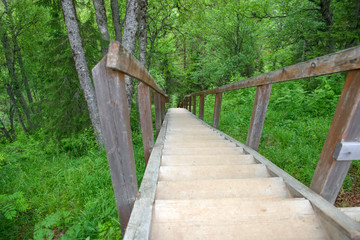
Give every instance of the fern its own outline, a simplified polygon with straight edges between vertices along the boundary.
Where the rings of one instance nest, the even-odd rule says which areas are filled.
[[[24,197],[22,192],[16,192],[10,195],[4,194],[0,194],[0,215],[2,215],[7,219],[11,220],[16,217],[19,212],[25,212],[29,205],[26,201]]]

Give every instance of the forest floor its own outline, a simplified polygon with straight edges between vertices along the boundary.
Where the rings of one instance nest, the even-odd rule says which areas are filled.
[[[337,207],[360,207],[360,173],[359,175],[360,170],[356,166],[352,166],[348,174],[349,178],[350,178],[352,183],[352,187],[351,190],[347,191],[342,190],[339,194],[336,200],[335,205]]]

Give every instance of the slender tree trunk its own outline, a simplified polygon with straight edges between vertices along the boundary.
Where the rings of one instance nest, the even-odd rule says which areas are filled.
[[[140,4],[139,21],[139,60],[146,68],[146,62],[147,44],[147,4],[148,4],[147,0],[140,0]]]
[[[21,54],[21,49],[19,46],[17,39],[16,33],[14,29],[14,27],[12,27],[12,40],[14,45],[14,49],[17,57],[17,59],[20,69],[23,80],[23,82],[29,103],[33,103],[33,100],[30,88],[28,83],[28,79],[26,76],[25,70]],[[12,12],[9,10],[7,0],[3,0],[4,5],[11,24],[13,25],[13,23]]]
[[[14,98],[15,99],[14,95],[15,95],[26,116],[29,126],[30,129],[33,129],[33,125],[31,121],[31,116],[30,110],[26,101],[25,100],[24,96],[22,95],[21,90],[18,83],[18,77],[15,71],[14,60],[13,62],[11,50],[9,42],[9,38],[6,32],[4,32],[2,38],[1,38],[4,51],[4,53],[9,74],[12,80],[11,79],[13,87],[9,84],[8,83],[8,88],[10,88]]]
[[[121,42],[122,40],[122,26],[124,21],[121,22],[120,20],[120,16],[119,9],[118,0],[111,0],[112,17],[115,33],[115,40]]]
[[[106,55],[110,39],[107,23],[106,8],[105,10],[104,0],[93,0],[94,9],[95,9],[96,20],[98,27],[99,30],[102,35],[101,48],[103,57],[105,55]]]
[[[127,3],[127,7],[126,16],[125,20],[124,33],[122,41],[123,46],[132,54],[134,54],[136,45],[136,38],[138,27],[138,23],[137,16],[138,18],[139,5],[138,0],[128,0]],[[134,88],[132,80],[129,76],[125,76],[126,88],[127,97],[128,101],[129,113],[131,110],[132,98],[134,90]]]
[[[331,35],[331,27],[332,27],[334,23],[333,18],[333,14],[331,10],[331,0],[320,0],[319,7],[320,7],[320,11],[327,28],[327,30]],[[329,42],[328,45],[329,51],[332,52],[334,51],[334,41],[333,37],[330,36]]]
[[[91,80],[89,71],[86,60],[79,29],[76,13],[74,5],[73,0],[61,0],[61,3],[64,17],[69,40],[75,65],[76,70],[79,78],[80,84],[84,93],[85,100],[86,100],[90,116],[94,130],[96,138],[99,144],[103,145],[104,143],[103,135],[101,130],[99,113],[96,101],[95,91]]]
[[[33,99],[30,88],[28,79],[26,75],[25,69],[22,58],[20,50],[16,43],[15,47],[17,47],[17,58],[21,73],[23,81],[23,84],[25,88],[26,94],[28,101],[30,104],[34,102]]]
[[[0,120],[1,127],[0,128],[4,135],[7,140],[11,142],[12,140],[12,138],[9,131],[6,129],[5,125],[1,119]]]

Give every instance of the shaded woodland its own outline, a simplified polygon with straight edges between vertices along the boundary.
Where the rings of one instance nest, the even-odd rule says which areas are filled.
[[[0,0],[0,239],[122,239],[105,152],[102,148],[103,140],[91,73],[91,69],[106,54],[110,41],[118,40],[144,64],[152,76],[171,98],[167,107],[175,107],[186,94],[227,84],[337,51],[359,45],[360,29],[360,0],[253,0],[249,1],[173,0],[47,0]],[[344,73],[279,84],[273,88],[259,152],[305,184],[309,185],[331,122],[344,82]],[[255,89],[224,93],[219,129],[245,143],[250,119]],[[126,82],[139,186],[145,168],[137,104],[137,82],[127,77]],[[354,163],[341,191],[339,205],[344,206],[358,206],[360,197],[360,164]],[[205,122],[211,123],[214,100],[213,96],[206,96]]]

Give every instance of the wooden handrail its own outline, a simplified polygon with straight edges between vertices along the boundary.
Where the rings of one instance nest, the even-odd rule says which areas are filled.
[[[360,156],[357,151],[346,154],[352,156],[346,161],[338,161],[334,156],[335,148],[340,142],[360,144],[360,69],[360,46],[356,46],[348,49],[320,57],[247,79],[229,84],[213,89],[192,93],[185,96],[182,102],[185,108],[191,109],[191,99],[196,103],[196,96],[200,96],[199,117],[203,119],[204,100],[204,96],[208,94],[216,94],[213,119],[213,127],[218,128],[220,115],[221,103],[221,94],[224,92],[251,87],[257,87],[251,120],[250,122],[246,144],[253,149],[257,150],[260,142],[265,117],[273,83],[295,80],[342,72],[348,72],[342,93],[326,140],[311,184],[311,188],[332,203],[335,202],[337,195],[348,172],[352,160],[358,160]],[[196,109],[192,111],[196,114]]]
[[[360,69],[360,45],[355,47],[351,48],[327,55],[316,58],[303,62],[280,69],[267,73],[252,77],[247,79],[232,83],[216,88],[193,93],[187,95],[184,97],[197,96],[203,94],[213,94],[235,90],[245,88],[281,82],[301,79],[325,75],[353,70]]]
[[[106,67],[119,71],[134,78],[135,78],[149,86],[157,92],[162,95],[166,98],[168,98],[168,96],[158,85],[149,73],[144,67],[126,48],[122,46],[122,44],[117,41],[114,41],[110,43],[108,52],[107,57]]]
[[[130,215],[138,192],[134,155],[130,122],[130,115],[128,105],[125,78],[126,74],[141,81],[138,86],[138,99],[141,130],[142,134],[145,163],[147,163],[154,146],[153,126],[151,102],[151,88],[154,89],[155,119],[157,133],[159,132],[165,113],[165,104],[168,100],[168,96],[165,93],[157,84],[142,64],[133,56],[118,42],[114,41],[110,45],[108,54],[94,67],[92,71],[94,82],[102,129],[105,141],[105,146],[107,154],[120,224],[123,233],[125,233]]]

